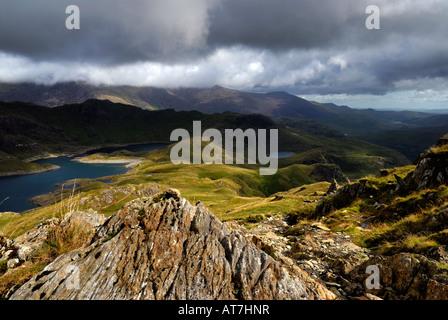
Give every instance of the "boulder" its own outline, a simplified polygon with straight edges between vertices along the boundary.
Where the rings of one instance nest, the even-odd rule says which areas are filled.
[[[165,191],[165,197],[166,199],[173,198],[179,198],[181,194],[179,190],[174,188],[170,188]]]
[[[368,260],[352,271],[351,276],[353,281],[364,284],[369,274],[365,273],[368,266],[378,266],[379,271],[380,289],[371,289],[366,291],[384,299],[427,300],[448,300],[448,277],[441,268],[439,268],[436,262],[422,255],[406,253],[400,253],[389,257],[377,256]]]
[[[448,144],[448,134],[440,138],[436,146],[438,148],[435,152],[431,151],[425,154],[422,154],[416,161],[416,166],[415,171],[407,176],[405,180],[409,187],[408,188],[410,191],[415,190],[420,190],[434,188],[439,186],[448,184],[448,150],[441,148]]]
[[[405,180],[409,186],[409,190],[420,190],[434,188],[444,184],[448,184],[448,152],[442,152],[434,154],[429,153],[422,157],[417,163],[415,171],[408,176]]]

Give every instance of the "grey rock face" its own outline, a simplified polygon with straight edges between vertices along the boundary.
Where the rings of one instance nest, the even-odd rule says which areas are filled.
[[[335,295],[296,266],[286,266],[273,259],[236,231],[231,232],[202,204],[193,205],[183,198],[172,197],[156,203],[151,198],[145,201],[139,199],[129,202],[117,213],[108,219],[96,233],[90,246],[70,252],[59,257],[10,296],[12,300],[31,299],[104,299],[108,300],[131,299],[329,299],[336,299]]]

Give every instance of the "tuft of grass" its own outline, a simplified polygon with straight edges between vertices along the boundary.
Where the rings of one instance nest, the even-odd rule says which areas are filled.
[[[445,145],[438,147],[434,147],[429,149],[428,153],[435,154],[444,153],[448,153],[448,144],[446,145]]]
[[[13,239],[25,233],[41,223],[45,222],[47,220],[54,218],[62,219],[65,214],[75,211],[79,211],[80,207],[79,203],[80,197],[80,193],[76,194],[75,183],[67,198],[65,198],[67,192],[64,191],[64,184],[61,188],[61,192],[60,201],[54,204],[28,211],[22,214],[9,214],[4,217],[0,217],[0,223],[1,231],[5,233],[8,238]]]
[[[74,181],[72,190],[67,200],[65,202],[64,199],[64,183],[61,187],[61,201],[59,202],[60,206],[60,208],[56,213],[55,217],[62,219],[65,215],[65,214],[79,210],[79,196],[75,196],[76,186],[77,180],[75,179]]]
[[[448,229],[446,229],[441,231],[430,235],[428,238],[430,240],[436,241],[438,244],[446,246],[448,245]]]
[[[93,235],[93,231],[87,231],[83,225],[72,224],[66,227],[55,226],[48,231],[47,239],[45,240],[44,245],[40,252],[38,254],[42,258],[52,260],[61,255],[76,249],[81,248],[88,244],[91,239]]]
[[[419,252],[424,251],[429,248],[437,247],[439,246],[437,242],[433,240],[428,239],[426,236],[410,235],[402,242],[403,244],[403,249],[408,250],[414,252]]]

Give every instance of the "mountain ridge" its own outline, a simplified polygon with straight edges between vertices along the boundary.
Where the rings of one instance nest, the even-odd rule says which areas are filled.
[[[20,103],[0,103],[0,150],[5,158],[8,154],[22,160],[45,154],[75,153],[93,146],[103,145],[157,142],[164,141],[168,142],[172,131],[178,128],[184,128],[191,132],[193,121],[202,121],[202,129],[215,128],[222,132],[226,129],[279,129],[279,150],[294,152],[296,156],[289,158],[288,162],[280,161],[286,166],[297,163],[301,164],[326,163],[330,162],[341,165],[341,169],[351,176],[376,171],[384,166],[404,165],[408,162],[403,156],[392,150],[364,142],[345,138],[337,135],[331,138],[314,135],[310,126],[310,133],[285,126],[263,115],[251,114],[240,114],[228,112],[209,115],[194,111],[175,111],[171,109],[155,111],[144,110],[134,106],[118,104],[107,101],[95,100],[87,100],[85,103],[61,106],[52,108]],[[311,153],[312,149],[327,154],[327,158],[317,157]]]
[[[219,113],[230,111],[241,113],[260,113],[269,117],[289,116],[314,120],[330,117],[341,112],[348,112],[377,113],[382,120],[418,119],[429,115],[422,112],[404,111],[377,111],[373,109],[353,109],[347,106],[341,106],[331,103],[320,103],[309,101],[284,91],[276,91],[264,93],[245,92],[227,88],[217,85],[207,88],[171,88],[123,86],[92,85],[82,82],[64,82],[51,85],[42,85],[31,83],[20,83],[16,84],[0,83],[0,101],[8,102],[23,101],[51,107],[66,104],[81,103],[89,99],[109,100],[118,103],[125,103],[137,106],[143,109],[174,109],[180,111],[188,111],[195,110],[205,113]]]
[[[0,84],[0,101],[23,101],[53,107],[60,105],[82,103],[89,99],[107,100],[118,103],[136,106],[146,110],[173,109],[177,111],[191,111],[195,110],[207,114],[233,112],[247,114],[261,114],[274,119],[287,119],[313,121],[353,138],[366,141],[397,150],[412,161],[421,153],[431,146],[431,142],[448,130],[448,119],[429,113],[410,111],[389,111],[369,109],[359,109],[341,106],[331,103],[320,103],[306,100],[283,91],[263,93],[246,92],[222,87],[217,85],[209,88],[170,88],[93,85],[81,82],[65,82],[52,85],[40,85],[31,83],[13,84],[4,83]],[[418,136],[410,141],[407,136]],[[398,140],[397,143],[390,143],[391,139]]]

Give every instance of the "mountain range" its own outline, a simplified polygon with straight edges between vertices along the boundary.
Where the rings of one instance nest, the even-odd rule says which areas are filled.
[[[170,146],[148,152],[117,151],[111,154],[95,153],[79,159],[85,161],[109,161],[117,158],[139,160],[126,174],[100,179],[85,179],[66,181],[74,190],[63,189],[39,197],[42,207],[22,213],[1,212],[0,220],[0,299],[370,299],[444,299],[448,298],[448,270],[447,237],[448,210],[447,167],[448,136],[441,137],[435,146],[417,158],[412,166],[409,157],[434,144],[427,138],[446,126],[446,116],[426,113],[365,110],[307,101],[284,92],[262,94],[246,93],[219,87],[204,89],[166,89],[119,87],[97,87],[74,83],[51,86],[21,85],[2,85],[2,99],[16,102],[0,102],[0,171],[32,171],[30,160],[52,154],[77,153],[100,146],[131,144],[141,142],[168,141],[172,130],[183,127],[191,132],[194,119],[202,122],[202,129],[279,129],[279,151],[290,151],[294,155],[279,160],[279,170],[274,176],[259,176],[257,165],[176,165],[170,162]],[[379,288],[368,288],[369,268],[376,265],[381,275]],[[392,144],[399,152],[380,144]],[[359,139],[378,140],[373,144]]]
[[[284,125],[263,115],[226,112],[213,114],[206,114],[196,111],[175,111],[171,109],[151,111],[132,106],[107,101],[90,99],[82,103],[70,104],[52,108],[21,102],[8,103],[4,102],[0,103],[0,160],[7,160],[13,158],[20,161],[52,154],[75,153],[101,146],[156,142],[169,142],[172,130],[183,128],[192,132],[193,121],[202,121],[202,129],[215,128],[222,132],[226,129],[279,129],[279,151],[295,152],[295,155],[280,161],[279,165],[285,167],[299,164],[310,165],[318,163],[338,165],[351,179],[375,172],[381,168],[407,164],[408,160],[397,151],[340,135],[331,136],[332,131],[324,127],[322,131],[324,135],[314,133],[321,131],[318,124],[305,126],[299,129]],[[8,171],[7,166],[3,163],[2,169]]]
[[[116,86],[96,86],[81,82],[68,82],[51,85],[41,85],[29,83],[10,84],[6,83],[0,84],[0,101],[9,102],[17,101],[28,102],[44,106],[52,107],[68,104],[81,103],[89,99],[108,100],[112,102],[136,106],[148,110],[173,109],[177,111],[197,111],[207,114],[230,112],[245,114],[261,114],[271,118],[282,124],[300,129],[315,127],[314,134],[323,135],[344,135],[394,149],[413,161],[435,141],[448,130],[448,115],[436,115],[432,113],[409,111],[380,111],[372,109],[356,109],[329,103],[324,104],[306,100],[286,92],[257,93],[234,90],[218,86],[207,88],[179,88],[175,89],[148,87]]]

